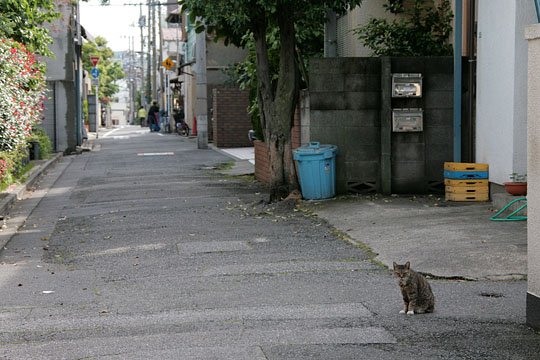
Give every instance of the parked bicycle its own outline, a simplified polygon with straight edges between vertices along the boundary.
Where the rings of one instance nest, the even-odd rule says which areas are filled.
[[[183,109],[174,109],[173,113],[173,117],[175,121],[176,132],[180,135],[183,136],[189,136],[190,134],[190,129],[186,122],[185,121],[184,117],[185,118]]]

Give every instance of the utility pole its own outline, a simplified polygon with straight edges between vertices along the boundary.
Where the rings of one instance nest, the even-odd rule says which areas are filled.
[[[197,125],[196,127],[197,131],[197,141],[198,149],[208,149],[208,118],[207,95],[207,84],[206,61],[206,32],[204,30],[196,35],[196,105],[195,109]]]
[[[325,24],[324,35],[324,57],[337,57],[337,16],[335,12],[328,10],[326,14],[327,16],[327,20]]]
[[[127,70],[128,68],[127,76],[128,98],[128,110],[126,118],[126,123],[128,124],[130,123],[130,119],[133,111],[132,100],[134,96],[133,92],[132,83],[133,76],[132,71],[131,53],[132,49],[131,44],[131,36],[128,36],[128,42],[127,65]]]
[[[167,105],[167,101],[165,88],[164,84],[166,80],[166,69],[162,66],[163,60],[163,36],[161,20],[161,16],[162,12],[161,3],[158,3],[157,19],[159,39],[159,52],[157,62],[159,65],[159,86],[158,91],[161,104],[160,108],[162,109],[168,110]],[[168,114],[165,115],[168,116]]]
[[[145,86],[144,55],[144,42],[143,29],[145,25],[145,19],[142,13],[142,3],[139,3],[140,15],[139,19],[140,35],[140,61],[141,75],[140,100],[140,104],[146,108],[146,90]]]
[[[135,37],[131,35],[131,41],[130,64],[131,76],[130,83],[131,91],[132,95],[130,99],[131,99],[131,112],[130,117],[128,123],[134,125],[135,123],[136,114],[137,110],[135,105],[136,91],[136,80],[137,78],[136,73],[135,42]]]
[[[82,83],[83,75],[82,52],[82,39],[81,30],[80,7],[78,2],[74,5],[76,8],[76,34],[77,38],[76,47],[76,75],[75,79],[76,107],[76,145],[82,145],[82,130],[84,126],[83,122],[82,99]]]
[[[158,96],[157,89],[157,55],[156,32],[156,9],[154,1],[151,6],[152,20],[152,25],[151,29],[152,35],[152,94],[153,100],[157,100]]]
[[[151,31],[152,27],[151,4],[151,0],[148,0],[148,25],[147,23],[148,28],[147,39],[148,43],[147,66],[147,82],[146,95],[149,104],[152,100],[152,65],[151,67],[152,61],[152,53],[151,55],[152,40]]]

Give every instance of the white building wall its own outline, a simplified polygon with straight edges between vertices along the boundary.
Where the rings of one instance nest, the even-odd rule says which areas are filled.
[[[529,40],[529,58],[528,69],[529,73],[528,96],[530,100],[528,104],[528,193],[527,197],[528,205],[527,209],[528,215],[527,237],[528,241],[528,283],[527,306],[527,323],[535,328],[540,329],[540,123],[538,120],[540,117],[540,103],[538,100],[540,97],[540,25],[536,24],[527,28],[526,36]]]
[[[363,46],[358,37],[352,30],[367,23],[372,18],[381,18],[394,19],[395,15],[386,12],[382,5],[386,2],[382,0],[364,0],[361,5],[355,8],[339,18],[337,22],[337,34],[338,38],[337,43],[337,51],[339,57],[368,57],[373,56],[372,50]]]
[[[514,172],[527,173],[527,137],[527,91],[528,75],[527,66],[528,42],[524,37],[525,29],[531,24],[538,23],[534,3],[535,2],[527,0],[518,0],[516,10],[516,22],[518,26],[515,36],[516,51],[514,75],[516,81],[516,85],[514,95],[514,146],[513,150],[514,158]]]
[[[476,162],[490,164],[490,181],[500,184],[508,180],[509,174],[513,172],[526,173],[526,97],[527,75],[526,65],[527,53],[527,43],[523,37],[525,26],[537,20],[533,2],[526,0],[478,0],[477,95],[476,152]]]

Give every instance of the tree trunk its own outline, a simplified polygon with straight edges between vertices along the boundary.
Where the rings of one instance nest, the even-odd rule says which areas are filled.
[[[258,89],[260,102],[261,124],[265,133],[265,141],[268,147],[271,177],[270,186],[270,201],[278,200],[297,187],[295,173],[291,155],[291,129],[298,92],[298,69],[295,59],[295,37],[294,24],[287,8],[278,8],[280,15],[278,24],[280,32],[280,61],[278,81],[275,86],[271,81],[265,33],[265,29],[258,29],[255,35],[257,60]]]

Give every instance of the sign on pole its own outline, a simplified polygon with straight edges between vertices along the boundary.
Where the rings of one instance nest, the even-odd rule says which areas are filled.
[[[174,63],[170,57],[169,57],[163,61],[162,64],[167,70],[171,70],[171,69],[174,65]]]
[[[94,79],[97,79],[99,76],[99,71],[97,67],[94,67],[91,69],[91,73]]]
[[[99,61],[100,57],[96,55],[92,55],[91,54],[90,59],[93,65],[93,67],[97,67],[96,66]]]

